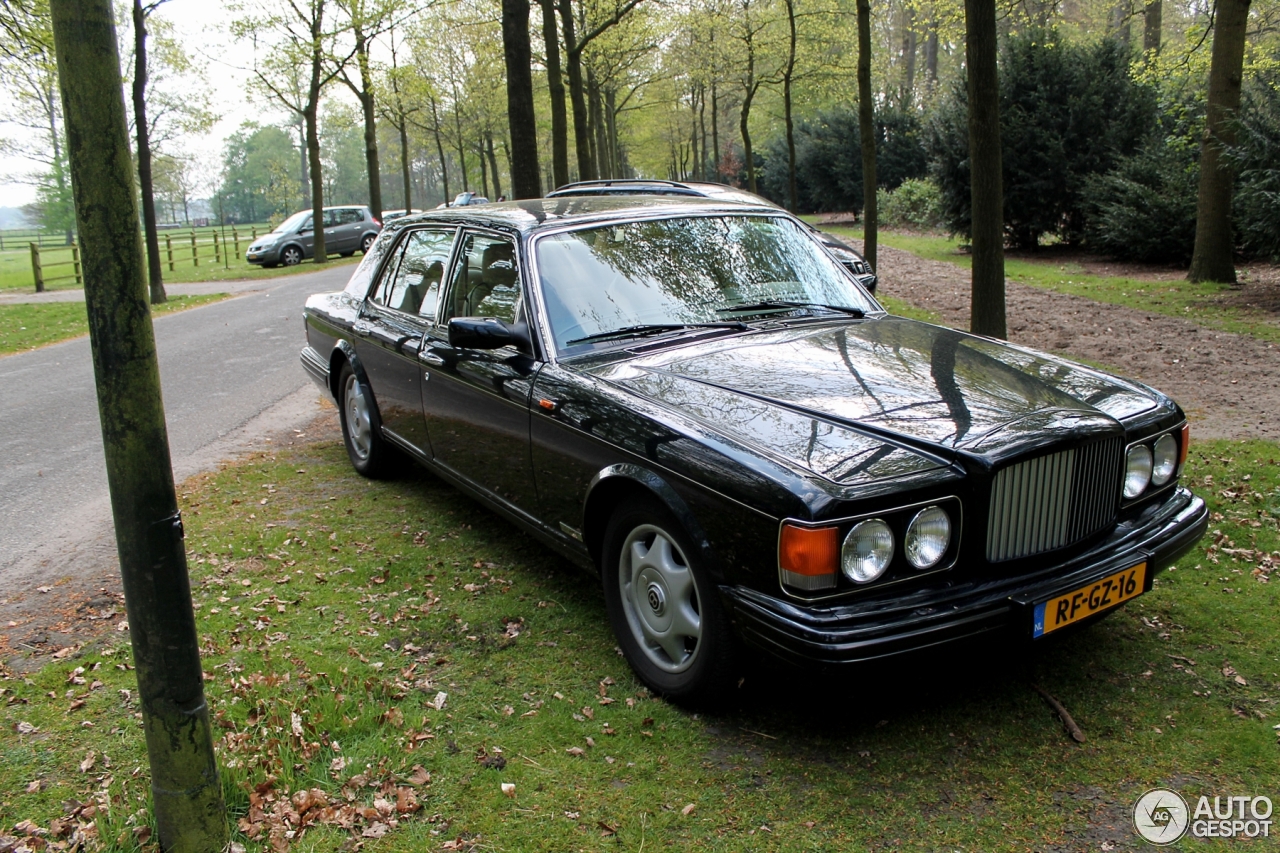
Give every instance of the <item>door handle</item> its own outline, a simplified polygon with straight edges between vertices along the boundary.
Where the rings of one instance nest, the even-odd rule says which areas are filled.
[[[425,351],[420,353],[419,357],[422,362],[430,366],[441,367],[445,365],[446,361],[442,356],[429,351]]]
[[[353,331],[358,334],[365,335],[370,335],[373,331],[373,326],[369,322],[362,320],[358,320],[353,323]]]

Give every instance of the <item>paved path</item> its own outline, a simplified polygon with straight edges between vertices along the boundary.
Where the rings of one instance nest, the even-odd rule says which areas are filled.
[[[38,586],[66,587],[64,596],[79,593],[94,580],[117,572],[94,381],[87,337],[0,359],[0,507],[0,627],[45,598],[31,593]],[[344,266],[266,281],[217,284],[217,291],[239,291],[237,298],[156,318],[155,325],[170,445],[176,479],[181,480],[274,435],[303,428],[321,413],[318,393],[299,365],[298,353],[303,343],[302,306],[308,294],[342,288],[354,268]]]

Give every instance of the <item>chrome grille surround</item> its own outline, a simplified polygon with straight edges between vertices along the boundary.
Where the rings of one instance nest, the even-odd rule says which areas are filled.
[[[1102,529],[1114,521],[1118,509],[1122,469],[1122,438],[1114,437],[1022,461],[1000,470],[993,480],[990,499],[986,555],[989,562],[999,562],[1031,556],[1071,545]]]

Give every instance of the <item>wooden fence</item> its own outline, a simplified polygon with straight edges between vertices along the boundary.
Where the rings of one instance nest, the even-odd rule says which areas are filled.
[[[239,228],[196,230],[184,233],[163,233],[159,235],[161,263],[172,273],[180,265],[228,264],[233,260],[243,260],[242,245],[245,250],[258,236],[260,226],[252,225],[246,231]],[[77,285],[83,285],[83,281],[78,246],[74,243],[68,246],[44,246],[38,241],[29,241],[33,278],[36,292],[44,292],[46,284],[74,280]],[[73,268],[73,273],[51,276],[47,273],[52,269],[61,269],[69,266]],[[62,253],[69,253],[70,260],[61,260]],[[56,258],[51,263],[49,256]]]

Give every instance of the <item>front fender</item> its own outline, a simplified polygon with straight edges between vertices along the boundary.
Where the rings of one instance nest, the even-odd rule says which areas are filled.
[[[632,463],[617,463],[608,466],[597,473],[588,486],[583,516],[584,538],[593,558],[599,566],[605,528],[616,504],[625,495],[643,491],[653,497],[675,517],[695,544],[701,562],[718,580],[724,576],[705,530],[680,494],[659,474],[640,465]]]

